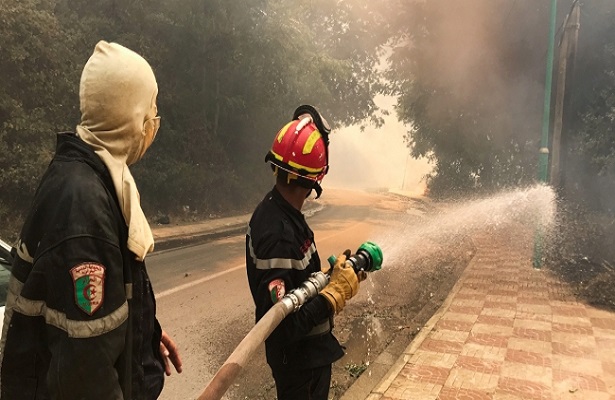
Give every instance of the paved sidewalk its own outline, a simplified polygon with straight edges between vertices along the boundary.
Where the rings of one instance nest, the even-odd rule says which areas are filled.
[[[615,314],[577,302],[565,285],[561,283],[547,269],[535,270],[532,266],[532,242],[530,234],[521,245],[512,245],[520,241],[486,235],[475,239],[477,253],[440,309],[392,366],[387,374],[365,399],[371,400],[432,399],[491,399],[506,400],[529,399],[560,399],[615,400]]]

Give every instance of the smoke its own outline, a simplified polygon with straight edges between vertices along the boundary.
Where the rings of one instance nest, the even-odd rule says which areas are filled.
[[[431,33],[417,45],[418,67],[415,72],[419,80],[433,90],[427,109],[429,119],[448,130],[456,129],[470,136],[479,131],[497,146],[509,144],[511,139],[525,136],[536,141],[540,138],[545,65],[548,31],[548,2],[537,2],[533,0],[503,1],[481,0],[458,2],[429,2],[425,5],[426,29]]]
[[[394,189],[421,195],[425,189],[425,183],[424,176],[430,172],[432,168],[428,161],[424,159],[417,160],[409,156],[409,149],[404,140],[408,127],[397,120],[393,113],[384,117],[385,121],[381,128],[376,128],[369,126],[362,132],[358,126],[346,127],[333,132],[330,138],[331,142],[329,150],[330,166],[330,171],[323,182],[324,186],[354,189]],[[379,107],[390,110],[395,101],[392,97],[379,96],[375,101]]]

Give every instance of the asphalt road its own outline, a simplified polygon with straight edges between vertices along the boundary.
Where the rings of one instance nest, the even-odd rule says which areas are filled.
[[[199,395],[207,383],[238,344],[254,325],[254,308],[247,283],[244,260],[244,234],[198,245],[156,253],[148,258],[148,268],[157,295],[158,317],[164,329],[172,335],[180,347],[184,365],[184,373],[167,378],[161,400],[194,399]],[[320,257],[324,263],[330,254],[337,255],[348,247],[353,251],[366,240],[374,240],[374,236],[391,227],[405,207],[389,197],[341,191],[324,195],[326,207],[307,221],[314,231]],[[273,381],[269,369],[264,360],[264,347],[260,346],[249,364],[226,395],[226,399],[243,399],[272,398]]]

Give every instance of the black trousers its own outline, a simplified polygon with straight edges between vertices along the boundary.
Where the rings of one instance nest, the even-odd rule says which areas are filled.
[[[312,369],[296,371],[278,370],[272,369],[273,376],[276,384],[277,396],[277,400],[328,400],[329,387],[331,380],[332,366],[330,364],[325,366]]]

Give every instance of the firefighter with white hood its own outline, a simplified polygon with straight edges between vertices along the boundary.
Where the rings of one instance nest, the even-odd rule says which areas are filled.
[[[12,270],[1,342],[1,399],[6,400],[80,399],[97,400],[126,399],[149,400],[158,398],[164,384],[164,374],[171,375],[171,364],[181,373],[181,361],[176,345],[157,323],[154,293],[145,267],[145,257],[154,247],[153,235],[140,205],[139,192],[128,167],[141,159],[154,140],[160,124],[156,103],[158,88],[152,68],[140,55],[118,44],[100,41],[82,71],[79,94],[82,118],[75,133],[58,133],[56,152],[37,189],[30,212],[22,229]]]

